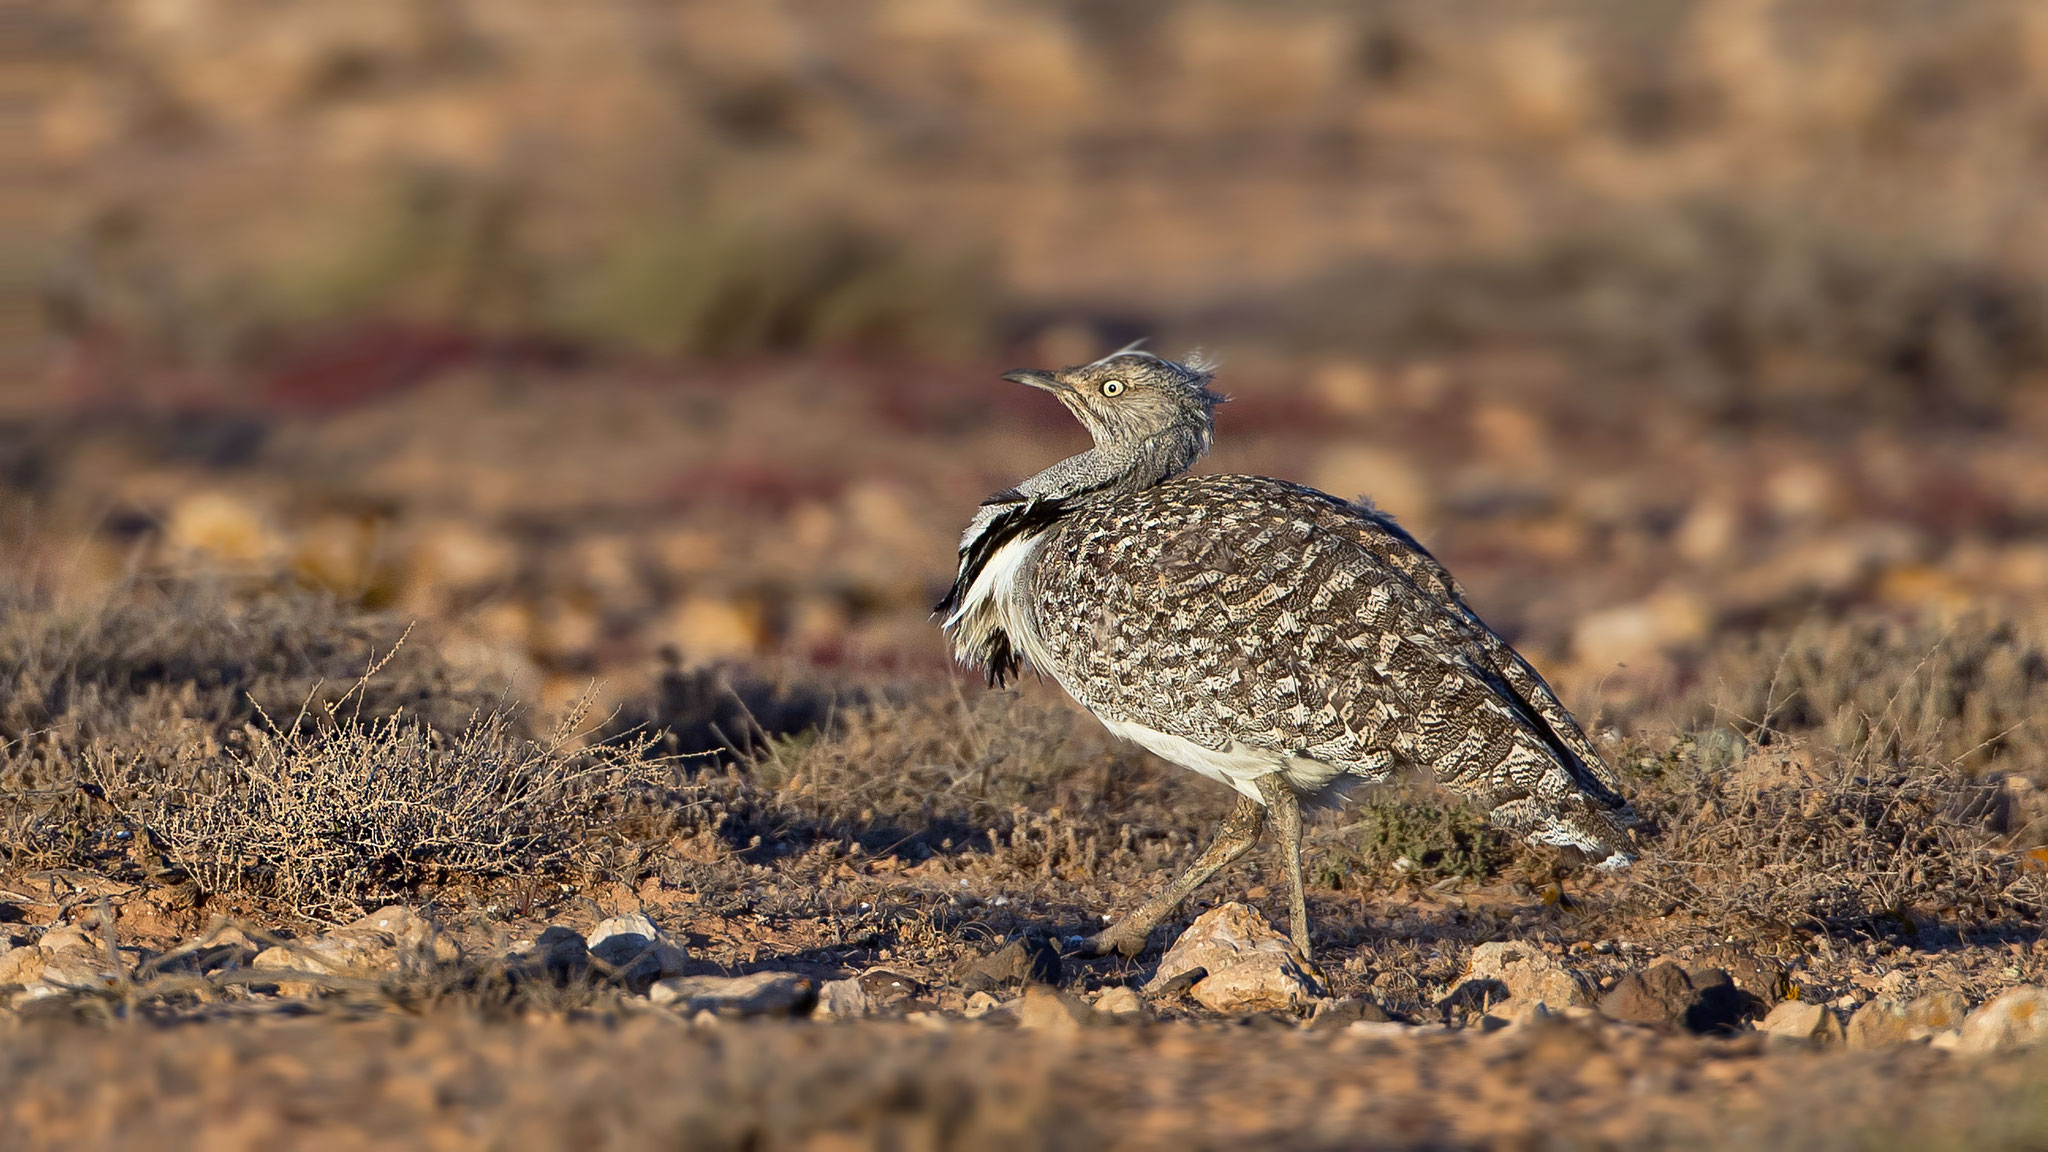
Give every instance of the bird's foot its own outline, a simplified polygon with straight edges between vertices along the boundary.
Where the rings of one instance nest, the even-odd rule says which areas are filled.
[[[1076,954],[1082,957],[1100,957],[1116,954],[1128,959],[1134,958],[1143,952],[1148,941],[1152,924],[1137,925],[1126,919],[1084,939],[1079,946]]]

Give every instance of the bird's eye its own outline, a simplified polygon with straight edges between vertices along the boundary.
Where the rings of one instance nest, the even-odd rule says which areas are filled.
[[[1112,379],[1105,382],[1101,387],[1101,391],[1104,396],[1111,397],[1117,396],[1124,392],[1126,385],[1122,380]]]

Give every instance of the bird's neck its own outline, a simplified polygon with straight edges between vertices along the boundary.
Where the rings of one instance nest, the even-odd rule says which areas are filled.
[[[1059,499],[1074,504],[1110,499],[1155,486],[1185,473],[1208,448],[1209,436],[1198,428],[1174,429],[1139,440],[1102,444],[1054,464],[1017,487],[1024,496]]]

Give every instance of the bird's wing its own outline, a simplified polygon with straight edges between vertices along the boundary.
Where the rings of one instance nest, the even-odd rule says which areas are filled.
[[[1619,797],[1622,787],[1619,777],[1593,746],[1580,725],[1545,680],[1523,656],[1497,634],[1471,609],[1462,585],[1417,540],[1390,517],[1374,508],[1341,501],[1310,489],[1296,489],[1305,499],[1330,503],[1331,513],[1326,516],[1334,530],[1347,533],[1384,565],[1403,573],[1424,592],[1463,617],[1476,645],[1478,661],[1502,682],[1503,691],[1533,713],[1533,722],[1545,730],[1598,786]]]
[[[1077,515],[1050,540],[1033,582],[1047,644],[1061,663],[1060,680],[1099,715],[1148,725],[1217,750],[1243,746],[1318,760],[1358,775],[1384,778],[1400,760],[1427,768],[1446,786],[1493,806],[1495,820],[1540,839],[1606,855],[1622,846],[1614,815],[1624,800],[1556,728],[1577,725],[1549,720],[1518,684],[1527,665],[1471,614],[1440,565],[1388,523],[1312,490],[1252,477],[1210,477],[1163,485]]]

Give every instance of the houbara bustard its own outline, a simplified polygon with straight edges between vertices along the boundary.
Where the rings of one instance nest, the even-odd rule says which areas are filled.
[[[962,537],[956,581],[938,607],[959,657],[1001,684],[1025,661],[1054,680],[1114,733],[1241,793],[1220,835],[1183,874],[1135,910],[1083,943],[1086,954],[1138,954],[1152,929],[1204,881],[1255,845],[1269,817],[1280,842],[1289,893],[1291,936],[1306,955],[1310,949],[1300,854],[1303,805],[1329,802],[1350,785],[1417,769],[1486,807],[1493,822],[1536,843],[1573,848],[1607,868],[1627,865],[1629,812],[1617,778],[1540,675],[1472,611],[1459,584],[1412,536],[1376,509],[1281,480],[1245,475],[1185,476],[1210,446],[1218,395],[1199,356],[1184,364],[1129,349],[1061,372],[1017,371],[1003,378],[1050,392],[1088,429],[1096,446],[985,500]]]

